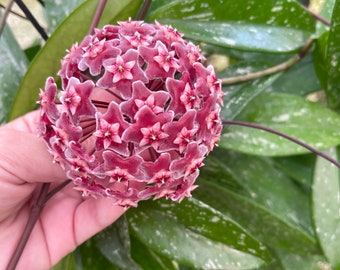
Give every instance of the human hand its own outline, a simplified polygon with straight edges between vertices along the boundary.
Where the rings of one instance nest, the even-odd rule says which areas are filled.
[[[15,249],[28,220],[32,207],[43,182],[50,182],[52,188],[57,186],[66,180],[66,175],[58,165],[52,163],[52,157],[48,152],[44,142],[37,135],[36,127],[39,119],[39,112],[35,111],[5,125],[0,128],[0,249],[1,253],[0,260],[0,269],[5,269]],[[32,232],[20,259],[16,269],[48,269],[86,240],[109,225],[125,212],[122,207],[112,205],[112,201],[106,198],[84,200],[79,191],[74,190],[72,185],[67,185],[47,202]]]

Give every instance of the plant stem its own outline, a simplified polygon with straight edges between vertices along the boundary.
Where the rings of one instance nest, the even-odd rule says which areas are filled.
[[[23,2],[22,0],[15,0],[16,3],[24,13],[25,15],[30,21],[39,33],[44,40],[46,41],[48,38],[48,36],[45,31],[40,25],[33,15],[27,7]]]
[[[49,192],[50,183],[43,183],[40,192],[36,201],[32,208],[26,225],[21,237],[6,269],[7,270],[14,270],[20,258],[29,238],[34,227],[47,201],[68,184],[72,181],[68,179],[64,181],[64,182],[57,186]]]
[[[300,59],[299,55],[296,55],[285,62],[284,62],[278,65],[271,67],[267,69],[256,72],[243,75],[234,77],[224,78],[222,79],[222,83],[223,85],[227,85],[239,83],[256,79],[269,75],[274,74],[278,72],[283,71],[287,69],[292,66],[300,60]]]
[[[105,7],[107,0],[100,0],[98,4],[97,8],[92,21],[89,29],[88,34],[90,35],[94,33],[94,30],[97,26],[101,17],[103,11]]]
[[[1,35],[3,31],[4,27],[6,23],[7,18],[11,10],[12,6],[14,2],[14,0],[9,0],[9,1],[5,9],[3,14],[2,15],[0,22],[0,38],[1,36]]]
[[[307,53],[313,41],[313,39],[309,38],[304,45],[299,53],[293,56],[293,57],[282,63],[264,70],[239,76],[226,78],[222,78],[221,80],[223,85],[227,85],[239,83],[248,81],[256,79],[283,71],[287,70],[288,69],[302,59]]]
[[[329,21],[318,14],[303,6],[304,9],[309,13],[317,20],[328,26],[330,26],[330,21]]]
[[[12,10],[10,10],[10,13],[24,20],[28,20],[26,17],[20,14],[19,13]],[[7,8],[2,4],[0,4],[0,7],[3,9]]]
[[[41,190],[37,199],[31,210],[27,223],[20,239],[16,249],[15,250],[6,269],[9,270],[13,270],[15,269],[18,262],[25,247],[30,235],[38,219],[46,201],[46,196],[48,192],[49,186],[50,188],[50,183],[43,183],[41,189]]]
[[[147,12],[151,4],[152,0],[144,0],[143,4],[137,16],[136,15],[136,20],[142,20],[144,19]]]
[[[256,124],[252,123],[238,121],[230,120],[222,120],[223,125],[232,125],[243,126],[255,129],[261,130],[277,135],[286,139],[308,150],[325,159],[333,164],[339,168],[340,168],[340,162],[327,155],[321,151],[309,145],[298,139],[286,134],[276,130]]]

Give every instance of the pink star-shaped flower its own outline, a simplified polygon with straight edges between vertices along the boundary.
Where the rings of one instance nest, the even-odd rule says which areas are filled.
[[[180,153],[183,153],[187,146],[193,140],[195,133],[196,135],[197,129],[193,129],[189,130],[185,127],[183,127],[181,131],[178,134],[176,138],[173,143],[179,145],[179,149]]]
[[[90,40],[87,46],[84,43],[84,49],[83,47],[84,52],[79,62],[78,67],[80,70],[85,71],[89,69],[90,74],[95,76],[99,75],[104,68],[103,65],[103,61],[108,58],[112,58],[118,56],[121,52],[120,48],[115,47],[112,42],[108,42],[104,39],[99,40],[97,36],[92,40]]]
[[[120,155],[126,156],[130,154],[128,148],[128,144],[126,141],[122,141],[121,137],[123,132],[130,125],[123,119],[120,107],[116,102],[111,102],[105,114],[97,114],[97,119],[98,125],[97,129],[93,134],[96,138],[96,149],[98,150],[107,149],[111,149],[117,153],[122,154]]]
[[[133,61],[125,62],[124,61],[122,57],[118,55],[116,59],[115,64],[107,66],[106,65],[106,70],[109,72],[113,73],[113,83],[115,83],[123,79],[132,80],[133,76],[131,71],[136,62],[137,61]]]
[[[151,109],[156,115],[164,111],[166,102],[168,101],[170,97],[168,93],[164,91],[152,91],[145,86],[145,84],[140,81],[137,81],[132,84],[132,98],[127,101],[121,102],[121,108],[122,112],[126,114],[132,119],[139,109],[140,109],[145,105],[151,108]]]
[[[161,69],[162,68],[167,72],[169,72],[170,68],[172,68],[177,69],[179,66],[177,62],[179,60],[175,59],[175,51],[168,51],[164,45],[160,42],[157,44],[156,42],[156,47],[158,51],[158,54],[152,58],[160,65]]]
[[[60,99],[66,108],[70,111],[72,115],[78,114],[91,115],[95,112],[95,108],[91,101],[89,97],[91,93],[94,88],[94,84],[93,81],[88,80],[84,82],[80,82],[79,79],[72,77],[69,81],[66,89],[63,93]]]
[[[139,55],[136,50],[130,49],[123,55],[118,56],[115,58],[110,58],[104,61],[103,65],[105,68],[105,72],[103,76],[97,81],[97,86],[104,88],[116,88],[124,99],[129,99],[131,96],[131,87],[133,82],[139,80],[142,82],[146,83],[147,79],[143,71],[138,63],[139,59]]]
[[[46,116],[50,121],[54,121],[58,118],[60,114],[55,103],[55,100],[57,92],[57,86],[53,78],[52,77],[48,77],[45,84],[45,91],[40,90],[39,97],[39,101],[37,102],[40,106],[41,110],[40,111],[41,117],[45,117]]]
[[[197,169],[203,165],[202,160],[203,162],[204,156],[208,150],[206,146],[202,145],[200,145],[196,142],[190,142],[187,147],[187,151],[185,153],[184,157],[176,160],[171,164],[170,168],[174,173],[174,177],[176,178],[184,176],[185,177],[190,175],[197,171]]]
[[[119,144],[123,142],[118,134],[119,128],[120,127],[119,123],[117,123],[109,124],[105,119],[101,118],[99,121],[99,129],[95,132],[92,134],[95,136],[103,139],[104,149],[106,149],[110,146],[112,142],[118,143]]]
[[[164,134],[160,131],[162,127],[165,123],[170,122],[173,116],[173,112],[168,112],[161,114],[156,114],[147,106],[143,106],[136,114],[135,118],[136,122],[128,127],[124,132],[122,136],[122,140],[127,140],[135,144],[137,153],[141,152],[147,146],[146,142],[153,142],[152,138],[150,137],[155,135],[155,139],[154,144],[158,147],[160,140],[159,139],[164,137]],[[149,127],[154,127],[156,134],[153,134],[152,130],[149,130]],[[157,138],[159,134],[160,138]],[[143,129],[147,127],[147,129]],[[146,137],[149,136],[149,138]]]
[[[106,171],[106,176],[107,174],[110,178],[110,183],[115,182],[122,182],[133,181],[134,179],[134,177],[130,174],[129,174],[127,169],[122,169],[118,167],[117,166],[114,170]]]
[[[143,135],[143,137],[141,141],[140,142],[139,146],[142,147],[146,145],[150,145],[155,149],[157,150],[159,145],[160,141],[168,137],[169,135],[162,131],[161,126],[162,125],[158,122],[153,125],[154,126],[143,128],[141,128],[141,132]]]
[[[183,94],[180,97],[180,99],[185,106],[185,107],[187,110],[192,109],[196,107],[199,107],[199,100],[197,96],[197,92],[196,89],[192,89],[189,84],[190,83],[186,83]]]
[[[145,71],[145,73],[149,80],[152,80],[160,78],[164,80],[170,77],[173,77],[176,71],[179,66],[178,61],[175,57],[175,51],[168,51],[165,45],[158,39],[154,47],[139,46],[139,52],[140,54],[147,64]]]

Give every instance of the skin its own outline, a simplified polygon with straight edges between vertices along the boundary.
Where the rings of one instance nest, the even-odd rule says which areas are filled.
[[[36,198],[43,182],[51,182],[51,189],[66,180],[65,172],[56,164],[52,164],[52,159],[42,138],[38,138],[36,129],[39,116],[39,112],[35,111],[0,127],[0,247],[1,254],[0,259],[0,269],[5,269],[14,251],[24,229],[30,213],[30,209]],[[47,202],[34,228],[20,259],[16,269],[35,270],[50,268],[66,255],[71,252],[80,244],[118,219],[125,212],[122,207],[112,205],[112,201],[105,198],[84,200],[79,191],[74,190],[72,182],[60,191]]]

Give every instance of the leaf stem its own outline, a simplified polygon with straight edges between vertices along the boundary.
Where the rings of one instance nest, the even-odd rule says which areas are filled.
[[[89,29],[88,34],[90,35],[94,33],[94,29],[97,27],[102,14],[106,4],[107,0],[100,0],[98,4],[97,8],[92,21]]]
[[[144,0],[143,4],[137,16],[136,15],[136,20],[142,20],[144,19],[149,8],[151,4],[152,0]]]
[[[48,194],[48,190],[50,186],[50,183],[43,183],[41,189],[41,190],[36,201],[31,210],[28,221],[22,234],[18,244],[14,252],[6,269],[7,270],[13,270],[15,269],[17,264],[26,245],[30,235],[38,219],[46,201],[45,199],[47,194]]]
[[[19,17],[20,18],[24,20],[28,20],[26,17],[20,14],[19,13],[12,10],[10,10],[10,13],[14,15]],[[2,4],[0,4],[0,8],[5,9],[6,7]]]
[[[257,124],[239,121],[229,120],[222,120],[223,125],[232,125],[243,126],[255,129],[262,130],[266,132],[274,134],[284,138],[308,150],[325,159],[333,164],[339,168],[340,168],[340,162],[336,160],[319,150],[298,139],[286,134],[276,130],[266,127]]]
[[[328,26],[330,26],[330,21],[324,18],[318,14],[303,6],[303,7],[307,12],[311,14],[312,17],[317,20]]]
[[[2,15],[0,22],[0,38],[3,31],[8,16],[11,11],[12,5],[14,4],[14,0],[9,0],[8,4],[7,4],[3,14]]]
[[[31,210],[27,223],[15,250],[10,260],[6,270],[15,270],[15,269],[25,247],[33,229],[47,201],[68,184],[72,181],[68,179],[64,181],[64,182],[57,186],[49,192],[48,191],[50,187],[50,183],[43,183],[40,192],[36,201]]]
[[[295,55],[291,58],[284,62],[275,66],[256,72],[234,77],[224,78],[221,79],[223,85],[227,85],[239,83],[248,81],[256,79],[273,74],[283,71],[284,71],[288,69],[302,59],[307,53],[313,41],[313,39],[309,38],[304,45],[299,53]]]
[[[300,60],[300,59],[299,55],[296,55],[285,62],[284,62],[278,65],[271,67],[267,69],[256,72],[243,75],[234,77],[224,78],[221,79],[223,85],[227,85],[239,83],[248,81],[260,78],[269,75],[274,74],[278,72],[283,71],[287,69],[292,66]]]
[[[40,25],[33,15],[27,7],[23,2],[22,0],[15,0],[16,3],[23,12],[25,15],[30,21],[41,36],[45,41],[48,39],[48,36],[45,31]]]

